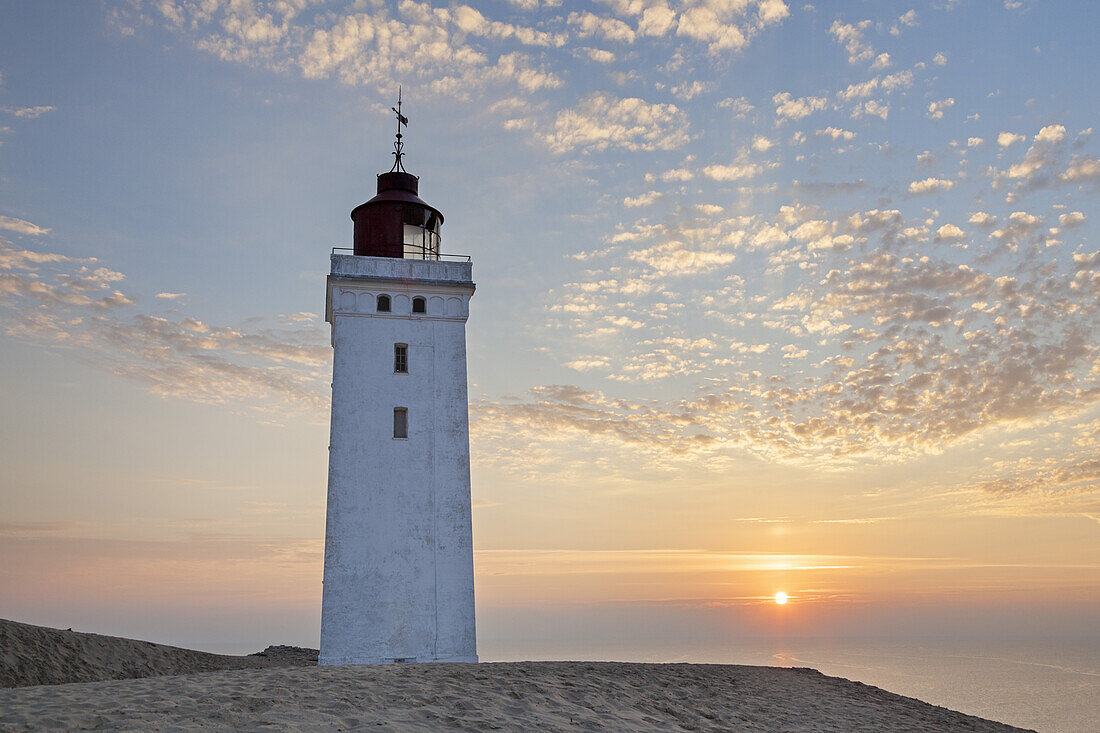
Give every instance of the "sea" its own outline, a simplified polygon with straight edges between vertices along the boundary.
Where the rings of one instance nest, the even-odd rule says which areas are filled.
[[[824,674],[854,680],[950,709],[1044,733],[1100,733],[1100,640],[982,640],[930,639],[895,641],[888,640],[803,638],[787,640],[730,640],[715,644],[658,642],[624,645],[587,644],[567,649],[558,642],[540,649],[538,644],[479,646],[481,661],[566,660],[714,663],[815,668]]]

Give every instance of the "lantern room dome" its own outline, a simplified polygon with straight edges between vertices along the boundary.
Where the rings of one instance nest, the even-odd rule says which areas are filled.
[[[440,229],[444,218],[441,212],[418,197],[418,177],[404,171],[392,171],[377,175],[377,194],[371,199],[352,210],[351,217],[354,223],[354,255],[416,259],[440,259]]]

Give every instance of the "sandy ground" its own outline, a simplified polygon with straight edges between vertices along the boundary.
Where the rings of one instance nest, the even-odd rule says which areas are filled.
[[[292,647],[270,647],[261,655],[235,656],[213,654],[164,645],[96,634],[54,629],[0,619],[0,687],[56,684],[183,674],[221,670],[316,664],[317,651]]]
[[[1019,729],[954,712],[810,670],[718,665],[547,662],[468,665],[440,664],[235,670],[191,675],[0,690],[0,731],[45,728],[160,731],[202,728],[224,730],[290,729],[326,731],[353,730],[389,731],[492,730],[519,731],[569,730],[648,731],[1011,731]]]
[[[529,731],[585,730],[630,731],[1014,731],[1020,729],[976,718],[807,669],[720,665],[547,662],[316,667],[314,651],[273,646],[265,657],[222,656],[118,638],[70,632],[0,621],[0,671],[6,684],[32,684],[36,680],[89,679],[99,675],[99,681],[0,688],[0,731],[63,729],[156,731],[206,729],[214,730]]]

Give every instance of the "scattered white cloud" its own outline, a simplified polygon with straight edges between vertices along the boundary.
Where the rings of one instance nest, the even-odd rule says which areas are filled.
[[[1067,229],[1077,227],[1083,224],[1088,219],[1081,211],[1073,211],[1059,215],[1059,222],[1060,226]]]
[[[815,135],[829,137],[834,140],[842,139],[849,141],[856,137],[856,133],[851,131],[837,128],[832,126],[827,127],[816,131]]]
[[[1064,140],[1066,136],[1066,128],[1062,125],[1061,124],[1049,125],[1044,127],[1035,135],[1034,140],[1038,142],[1051,143],[1058,143]]]
[[[701,94],[712,91],[716,85],[714,82],[704,82],[696,80],[695,81],[687,82],[673,86],[670,91],[679,98],[688,101]]]
[[[171,319],[160,315],[134,312],[135,300],[118,289],[126,277],[91,258],[77,258],[51,253],[14,249],[0,241],[0,328],[9,338],[38,343],[48,348],[76,352],[82,360],[145,385],[154,394],[216,404],[262,413],[274,420],[305,416],[319,421],[324,418],[331,349],[318,316],[303,320],[292,317],[270,326],[254,321],[246,328],[217,326],[189,316]]]
[[[744,119],[748,113],[752,112],[756,108],[744,97],[728,98],[719,102],[717,106],[721,108],[729,109],[733,111],[736,119]]]
[[[891,27],[890,31],[891,35],[899,36],[904,28],[911,28],[919,25],[917,13],[913,8],[898,17],[897,22]]]
[[[5,216],[0,216],[0,230],[4,230],[12,232],[19,235],[38,236],[49,234],[50,229],[41,227],[30,222],[17,218]]]
[[[952,98],[947,98],[942,100],[931,102],[928,107],[928,117],[931,119],[938,120],[943,118],[945,110],[951,107],[955,104],[955,100]]]
[[[657,191],[650,191],[634,197],[627,197],[623,199],[623,205],[628,208],[634,208],[650,206],[658,200],[663,194]]]
[[[711,165],[704,168],[703,172],[705,176],[717,181],[730,181],[746,179],[754,177],[762,171],[762,166],[751,163],[739,164],[735,163],[730,165]]]
[[[1078,160],[1074,160],[1059,177],[1064,182],[1072,183],[1100,178],[1100,159],[1092,158],[1083,158]]]
[[[753,150],[760,152],[765,152],[772,148],[775,144],[773,140],[761,135],[757,135],[753,137],[751,146]]]
[[[853,110],[851,114],[851,118],[858,118],[865,115],[870,116],[876,116],[884,120],[889,116],[890,104],[885,104],[877,100],[869,100],[861,105],[857,105]]]
[[[603,49],[588,47],[582,47],[579,50],[584,56],[595,63],[606,64],[612,64],[615,60],[615,55],[611,52]]]
[[[804,118],[814,112],[826,109],[827,101],[826,97],[818,97],[810,96],[798,98],[794,98],[787,91],[773,95],[773,102],[776,107],[776,115],[782,119],[796,120]]]
[[[837,93],[838,98],[844,101],[851,101],[855,99],[869,97],[879,88],[879,77],[874,77],[863,82],[851,84],[844,90]]]
[[[673,150],[688,142],[686,115],[673,104],[650,103],[638,98],[620,98],[604,93],[594,93],[585,98],[574,108],[561,111],[557,116],[550,130],[539,136],[555,154],[575,150],[597,153],[614,147],[632,151]]]
[[[955,186],[954,181],[930,177],[919,181],[914,181],[910,183],[908,189],[911,194],[924,194],[949,190]]]
[[[572,12],[568,17],[568,23],[576,28],[578,35],[582,37],[598,36],[610,41],[626,43],[633,43],[636,33],[624,22],[614,18],[599,16],[589,12]]]
[[[870,68],[874,70],[882,70],[888,68],[892,65],[892,60],[889,53],[884,52],[877,55]]]
[[[936,230],[936,241],[944,241],[949,242],[958,241],[965,238],[965,232],[957,226],[949,223],[942,226]]]
[[[25,119],[34,119],[44,114],[55,110],[57,107],[51,106],[15,107],[6,106],[0,107],[0,111],[10,114],[18,118]]]
[[[843,23],[837,19],[831,26],[829,31],[836,41],[845,47],[848,54],[848,60],[851,65],[872,60],[874,56],[874,49],[864,41],[863,34],[872,24],[870,20],[866,20],[853,24]]]
[[[904,70],[888,75],[882,77],[882,88],[888,93],[900,90],[907,89],[912,86],[914,79],[913,71],[908,70]]]

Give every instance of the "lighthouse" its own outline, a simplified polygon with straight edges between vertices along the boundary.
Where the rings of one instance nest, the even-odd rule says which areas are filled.
[[[319,664],[326,665],[408,662],[476,662],[465,326],[474,289],[470,258],[440,254],[442,213],[419,197],[419,179],[404,170],[402,130],[407,124],[398,101],[394,167],[377,176],[377,195],[351,211],[354,227],[352,251],[333,251],[327,285],[326,315],[334,348],[323,592]]]

